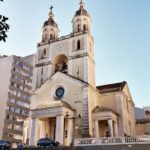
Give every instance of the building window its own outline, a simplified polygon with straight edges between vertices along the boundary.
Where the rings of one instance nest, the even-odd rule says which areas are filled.
[[[21,67],[23,67],[23,64],[19,62],[18,66],[19,65]]]
[[[9,99],[10,104],[11,103],[15,103],[15,99]]]
[[[50,40],[54,39],[53,38],[53,35],[51,33],[50,35]]]
[[[19,89],[19,85],[17,85],[18,90]]]
[[[14,116],[12,116],[12,120],[14,120],[15,122],[16,118],[15,116]]]
[[[45,48],[43,54],[44,52],[44,56],[46,56],[46,50]]]
[[[15,112],[18,113],[20,113],[20,109],[16,108],[15,107]]]
[[[9,138],[13,138],[13,134],[10,134],[9,132],[8,136]]]
[[[63,97],[65,91],[63,87],[60,87],[56,89],[55,93],[56,97],[61,98]]]
[[[14,112],[15,110],[15,108],[13,107],[8,108],[10,109],[10,111]]]
[[[41,78],[41,83],[43,83],[43,78]]]
[[[77,50],[80,50],[81,48],[81,44],[79,39],[77,42]]]
[[[43,66],[41,70],[41,76],[43,73]]]
[[[10,120],[9,119],[9,114],[7,114],[6,117],[6,119]]]
[[[80,25],[78,23],[78,32],[80,32]]]
[[[8,129],[12,129],[12,125],[10,123],[8,126]]]
[[[85,31],[86,29],[87,31],[85,23],[83,26],[83,30]]]

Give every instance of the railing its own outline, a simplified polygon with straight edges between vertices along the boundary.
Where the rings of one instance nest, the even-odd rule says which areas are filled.
[[[58,38],[46,41],[43,41],[43,42],[36,44],[39,46],[51,43],[56,42],[62,40],[69,39],[67,38],[73,37],[87,33],[89,32],[86,31],[83,31],[75,33],[70,33],[69,35],[58,37]]]
[[[75,139],[74,144],[76,146],[86,146],[101,145],[115,145],[130,144],[150,144],[150,136],[145,136],[144,134],[144,136],[128,137],[111,137],[95,138],[85,138]]]

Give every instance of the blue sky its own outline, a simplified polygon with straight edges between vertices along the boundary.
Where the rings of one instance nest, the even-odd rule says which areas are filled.
[[[150,0],[84,0],[85,6],[92,18],[93,22],[92,30],[95,42],[96,75],[96,81],[97,85],[112,83],[123,81],[127,81],[134,101],[136,106],[140,106],[141,107],[149,105],[150,106],[150,40]],[[8,36],[9,36],[6,43],[0,42],[0,55],[6,54],[9,55],[13,54],[18,55],[25,56],[36,52],[36,47],[37,43],[41,40],[41,29],[44,22],[48,17],[49,8],[52,4],[54,8],[55,19],[58,24],[60,31],[60,35],[65,35],[69,34],[72,30],[72,26],[71,21],[78,7],[79,0],[10,0],[4,0],[4,2],[0,4],[0,14],[3,14],[9,17],[10,30]]]

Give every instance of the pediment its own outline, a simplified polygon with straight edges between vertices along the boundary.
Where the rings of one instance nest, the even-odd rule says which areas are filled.
[[[39,107],[41,105],[45,105],[49,106],[50,103],[54,101],[62,101],[66,102],[72,106],[74,105],[74,101],[82,99],[82,93],[83,95],[82,89],[83,87],[86,83],[69,75],[59,72],[56,73],[42,85],[41,86],[41,87],[34,91],[34,94],[32,95],[31,102],[31,109],[35,109]],[[56,92],[56,90],[60,87],[62,87],[64,90],[64,94],[62,98],[57,97]]]

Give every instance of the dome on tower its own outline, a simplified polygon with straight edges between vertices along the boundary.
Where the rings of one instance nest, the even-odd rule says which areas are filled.
[[[84,4],[82,0],[80,1],[80,5],[79,10],[76,11],[75,16],[81,16],[79,15],[89,16],[88,12],[87,11],[84,7]]]
[[[53,26],[57,28],[58,28],[58,25],[57,24],[51,16],[49,19],[48,17],[48,20],[44,22],[44,23],[43,27],[48,25]]]
[[[52,10],[49,12],[49,17],[47,21],[45,21],[43,27],[48,26],[48,25],[51,26],[58,28],[58,26],[56,22],[55,23],[53,16],[54,18],[54,15],[52,11],[53,8],[52,5],[50,9]]]
[[[58,37],[59,33],[59,29],[57,24],[54,20],[54,15],[52,11],[53,7],[52,5],[50,8],[49,17],[48,18],[44,23],[42,29],[42,42],[43,42],[55,39]]]

